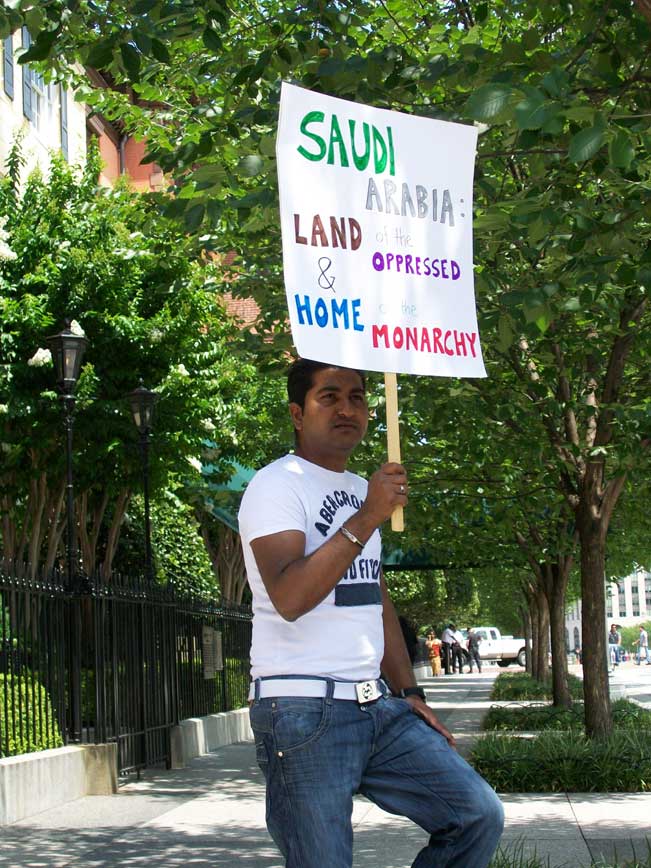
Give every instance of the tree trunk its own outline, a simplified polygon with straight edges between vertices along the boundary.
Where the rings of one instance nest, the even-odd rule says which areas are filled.
[[[45,572],[50,573],[53,569],[56,563],[57,556],[65,528],[65,523],[60,520],[62,513],[65,494],[65,480],[61,482],[58,492],[51,494],[48,509],[48,525],[47,544],[45,566]]]
[[[612,718],[608,684],[605,603],[605,531],[603,519],[596,518],[588,505],[581,504],[577,514],[581,551],[582,646],[586,732],[591,738],[606,738],[612,731]]]
[[[523,634],[525,639],[526,655],[526,670],[531,676],[532,672],[532,630],[530,613],[527,608],[523,606],[520,611],[521,611],[523,624]]]
[[[549,631],[549,609],[543,589],[537,588],[533,597],[534,607],[532,614],[532,620],[534,639],[534,645],[532,651],[532,676],[539,681],[544,681],[549,675],[548,651]]]
[[[99,573],[103,582],[107,582],[111,576],[113,561],[116,553],[123,521],[132,493],[128,490],[122,490],[118,496],[115,503],[111,523],[108,530],[108,534],[104,558],[103,562],[99,566]]]
[[[551,597],[549,601],[552,663],[553,704],[557,707],[571,708],[571,701],[568,683],[567,650],[565,639],[565,596],[569,572],[569,563],[552,564],[553,582]]]
[[[218,522],[203,510],[197,510],[196,515],[199,522],[202,538],[221,592],[221,604],[225,606],[241,604],[243,596],[247,583],[243,552],[239,535],[228,527]]]

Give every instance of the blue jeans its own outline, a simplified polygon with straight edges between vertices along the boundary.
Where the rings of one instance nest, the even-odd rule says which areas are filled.
[[[352,823],[353,794],[359,792],[388,812],[410,818],[430,834],[429,842],[417,855],[411,868],[486,868],[501,836],[504,816],[502,805],[492,789],[447,743],[445,739],[414,714],[408,701],[386,696],[373,703],[359,706],[355,701],[314,698],[268,698],[256,700],[249,711],[255,737],[257,758],[267,783],[267,827],[290,868],[350,868],[352,864]]]

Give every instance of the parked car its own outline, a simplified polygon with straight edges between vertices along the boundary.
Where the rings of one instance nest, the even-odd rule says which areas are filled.
[[[505,667],[514,662],[524,667],[526,663],[526,642],[524,638],[515,638],[511,636],[502,636],[498,628],[483,626],[472,629],[482,640],[479,646],[479,652],[481,660],[496,660],[500,666]]]

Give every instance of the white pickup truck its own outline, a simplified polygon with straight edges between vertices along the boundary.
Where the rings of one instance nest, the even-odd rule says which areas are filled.
[[[509,636],[502,636],[498,628],[494,627],[477,627],[472,629],[482,640],[479,646],[479,652],[481,660],[496,660],[500,666],[505,667],[514,662],[524,667],[526,663],[526,639]]]

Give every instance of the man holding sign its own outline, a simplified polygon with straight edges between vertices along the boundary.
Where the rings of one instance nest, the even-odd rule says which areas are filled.
[[[267,825],[289,868],[349,868],[352,864],[352,797],[358,791],[391,813],[408,816],[431,835],[413,863],[414,868],[486,868],[503,830],[503,809],[492,788],[454,751],[454,740],[426,704],[424,691],[416,686],[399,623],[381,572],[380,526],[408,496],[405,468],[395,463],[385,464],[366,481],[346,470],[348,458],[365,434],[368,421],[364,376],[356,370],[300,359],[289,369],[288,390],[296,441],[295,452],[263,468],[250,483],[242,501],[239,518],[247,572],[253,595],[254,621],[252,651],[251,719],[258,760],[267,782]]]

